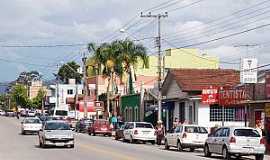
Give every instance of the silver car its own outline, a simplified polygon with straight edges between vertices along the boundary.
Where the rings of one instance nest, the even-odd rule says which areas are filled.
[[[72,148],[74,148],[74,134],[70,127],[70,125],[64,121],[57,120],[53,120],[51,121],[47,121],[39,132],[39,143],[40,147],[53,146],[64,146]]]
[[[240,156],[245,156],[254,155],[256,159],[257,160],[263,160],[265,151],[265,140],[256,129],[247,127],[223,127],[218,129],[212,134],[210,135],[206,141],[204,148],[204,153],[206,157],[210,157],[212,153],[218,154],[222,155],[224,159],[231,159],[231,156],[235,156],[238,158],[242,157]]]

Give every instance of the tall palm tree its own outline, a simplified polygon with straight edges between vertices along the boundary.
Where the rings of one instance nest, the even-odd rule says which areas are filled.
[[[144,45],[138,44],[136,44],[132,41],[127,39],[125,40],[117,40],[110,43],[104,43],[99,46],[94,45],[96,44],[90,43],[88,47],[89,52],[93,52],[92,61],[97,64],[100,71],[102,70],[102,75],[108,78],[107,95],[107,108],[109,112],[109,105],[110,101],[109,100],[111,95],[114,94],[113,89],[114,91],[113,86],[116,86],[115,77],[116,75],[120,77],[122,81],[124,75],[127,74],[129,75],[129,79],[133,82],[135,81],[135,74],[136,73],[132,72],[134,66],[135,68],[138,62],[140,58],[141,59],[143,63],[143,67],[147,67],[149,66],[148,57],[146,53],[146,48],[142,46]],[[129,88],[133,88],[133,85],[132,87]]]
[[[135,74],[134,67],[137,67],[138,61],[141,60],[143,66],[141,67],[148,68],[149,66],[149,58],[147,54],[146,53],[146,48],[141,44],[136,44],[132,41],[127,39],[126,40],[122,40],[117,42],[120,47],[119,61],[121,61],[123,66],[123,71],[128,74],[129,80],[131,84],[131,85],[129,88],[129,93],[133,94],[134,92],[134,87],[133,83],[135,82]]]

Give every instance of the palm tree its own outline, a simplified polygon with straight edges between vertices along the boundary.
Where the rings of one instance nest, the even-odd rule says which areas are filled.
[[[107,109],[109,112],[109,105],[110,101],[109,100],[112,95],[116,93],[112,92],[114,91],[113,86],[116,86],[115,77],[116,75],[120,77],[122,82],[124,74],[128,74],[131,80],[134,82],[135,80],[134,72],[132,72],[133,68],[137,65],[139,59],[143,60],[143,67],[148,67],[148,57],[146,53],[146,49],[140,44],[136,44],[132,41],[128,40],[121,40],[119,41],[117,40],[110,43],[104,43],[99,46],[94,45],[96,44],[90,43],[88,47],[89,52],[93,52],[94,53],[92,57],[90,58],[92,62],[94,65],[98,65],[99,74],[101,70],[102,71],[102,75],[108,78],[107,95]],[[132,88],[134,87],[129,87]]]
[[[148,68],[149,66],[149,58],[147,54],[146,53],[146,48],[141,44],[136,44],[132,41],[127,39],[126,40],[122,40],[117,42],[120,47],[121,48],[119,58],[117,59],[122,62],[123,68],[125,73],[127,73],[129,78],[128,78],[131,85],[129,88],[129,93],[132,94],[134,93],[134,87],[133,83],[135,82],[135,74],[134,67],[137,67],[138,61],[141,60],[143,66],[141,67]]]

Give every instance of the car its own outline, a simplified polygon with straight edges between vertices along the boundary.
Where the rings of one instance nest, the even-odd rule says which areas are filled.
[[[96,119],[98,120],[94,120],[93,124],[88,128],[88,134],[91,135],[95,136],[97,134],[101,134],[105,136],[106,135],[111,136],[112,134],[112,129],[110,128],[110,124],[108,120],[102,119]]]
[[[117,123],[115,131],[115,140],[123,139],[124,137],[124,136],[123,132],[125,127],[125,123],[123,122],[117,122]]]
[[[34,111],[28,111],[27,115],[29,116],[27,117],[35,117],[36,116],[36,112]]]
[[[46,121],[44,125],[41,130],[40,130],[38,135],[39,137],[39,146],[43,148],[49,146],[57,146],[74,148],[74,144],[75,139],[74,138],[74,134],[69,125],[65,121],[57,120],[52,120],[50,121]]]
[[[5,112],[5,116],[10,117],[15,117],[15,112],[12,110],[6,110]]]
[[[2,110],[0,110],[0,116],[4,116],[5,114],[6,113]]]
[[[125,126],[123,133],[124,135],[124,141],[128,141],[131,143],[133,143],[137,141],[150,142],[153,144],[155,144],[156,138],[156,133],[154,128],[152,124],[151,123],[143,122],[128,122]]]
[[[21,123],[21,134],[24,135],[27,133],[38,133],[38,132],[42,127],[42,121],[41,123],[40,119],[36,118],[32,118],[28,117],[29,118],[25,118]]]
[[[212,134],[207,138],[204,148],[204,154],[206,157],[210,157],[212,153],[222,155],[224,159],[231,159],[231,156],[235,156],[239,159],[241,156],[245,156],[254,155],[256,160],[263,160],[265,151],[265,140],[256,129],[247,127],[222,127],[218,129]]]
[[[195,125],[190,125],[186,124],[184,125],[180,125],[178,126],[174,129],[168,132],[165,137],[165,149],[169,149],[171,147],[176,147],[178,151],[182,151],[183,149],[188,148],[192,151],[197,148],[204,148],[204,146],[205,142],[208,137],[208,132],[206,128],[201,126]]]
[[[76,123],[75,130],[76,132],[83,133],[87,133],[89,126],[90,128],[93,123],[93,120],[91,119],[82,119],[80,120]]]

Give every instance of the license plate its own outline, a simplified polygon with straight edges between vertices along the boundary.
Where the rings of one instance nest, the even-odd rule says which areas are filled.
[[[64,143],[57,143],[54,145],[59,146],[64,146]]]

